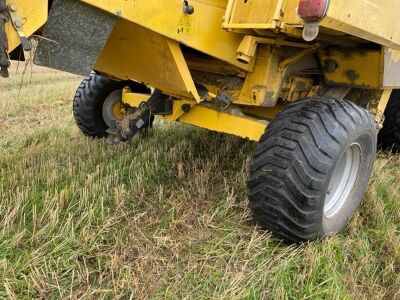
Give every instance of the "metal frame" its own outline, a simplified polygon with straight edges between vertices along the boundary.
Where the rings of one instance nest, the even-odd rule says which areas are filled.
[[[386,47],[400,48],[400,28],[393,27],[393,21],[400,17],[400,4],[391,0],[362,0],[355,2],[340,0],[332,2],[326,16],[320,24],[324,36],[313,44],[304,43],[298,33],[304,25],[294,11],[299,0],[276,0],[268,13],[272,17],[264,22],[255,23],[249,18],[248,22],[234,23],[232,17],[238,7],[237,0],[229,0],[225,8],[222,0],[190,0],[194,14],[183,13],[181,0],[160,1],[156,0],[76,0],[90,8],[97,9],[114,16],[117,22],[95,62],[94,69],[113,78],[123,80],[136,80],[157,88],[173,99],[173,113],[163,118],[168,121],[178,121],[218,131],[230,133],[257,141],[267,126],[265,119],[273,119],[283,106],[277,106],[280,97],[293,102],[304,96],[316,96],[323,83],[314,82],[322,73],[328,86],[340,86],[352,89],[372,90],[374,95],[368,99],[370,110],[375,116],[378,124],[382,123],[384,111],[393,88],[400,88],[400,78],[391,75],[400,73],[400,52]],[[43,33],[41,29],[48,19],[48,0],[29,1],[21,0],[7,0],[7,5],[16,5],[12,13],[24,22],[17,28],[10,22],[5,26],[11,51],[21,44],[20,35],[30,36]],[[129,91],[124,91],[122,101],[134,107],[147,98],[143,95],[134,94]],[[365,16],[372,8],[381,19],[378,27],[372,22],[365,22]],[[218,85],[218,80],[230,80],[236,78],[240,84],[230,89]],[[217,80],[204,83],[195,76],[195,70],[207,76],[212,74]],[[343,45],[356,45],[360,42],[375,46],[360,50]],[[306,73],[320,62],[322,66],[317,73]],[[225,108],[216,108],[215,102],[227,101]],[[331,65],[325,63],[329,60],[334,61]],[[207,90],[205,95],[201,93],[201,89]],[[344,38],[342,32],[351,36]],[[332,38],[332,44],[326,37]]]

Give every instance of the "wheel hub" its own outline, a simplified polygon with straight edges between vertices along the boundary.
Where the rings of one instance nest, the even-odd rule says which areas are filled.
[[[347,202],[348,198],[352,191],[356,183],[361,163],[361,149],[360,144],[354,143],[344,152],[336,166],[329,184],[324,206],[324,216],[327,218],[331,218],[340,212]]]
[[[125,116],[121,99],[122,99],[122,93],[121,89],[116,91],[112,92],[105,100],[103,104],[102,111],[103,119],[106,124],[110,129],[112,126],[113,121],[117,120],[121,120]]]

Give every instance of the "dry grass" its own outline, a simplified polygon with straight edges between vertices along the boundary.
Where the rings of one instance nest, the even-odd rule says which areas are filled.
[[[158,124],[148,137],[132,145],[106,146],[103,142],[86,139],[77,131],[71,115],[71,98],[81,78],[34,67],[30,85],[29,75],[25,75],[25,84],[20,88],[21,75],[14,74],[11,80],[0,80],[0,298],[23,299],[39,298],[130,299],[355,299],[400,299],[400,158],[380,154],[372,181],[361,209],[354,218],[346,232],[332,239],[298,247],[281,245],[253,224],[247,206],[245,183],[246,171],[255,144],[233,137],[210,134],[206,131],[177,124],[173,125]]]

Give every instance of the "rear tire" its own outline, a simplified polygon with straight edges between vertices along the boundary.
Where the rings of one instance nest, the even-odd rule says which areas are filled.
[[[82,81],[76,92],[73,102],[73,112],[76,124],[84,135],[95,138],[103,138],[107,136],[107,131],[109,127],[104,117],[103,109],[103,105],[107,97],[126,86],[130,86],[133,91],[140,93],[150,93],[150,90],[144,85],[135,82],[127,81],[116,81],[93,72],[87,78]]]
[[[257,220],[277,237],[288,242],[304,242],[340,232],[346,225],[359,206],[363,197],[372,171],[376,153],[377,137],[375,123],[368,111],[349,102],[330,99],[316,98],[298,102],[289,106],[272,121],[259,143],[252,162],[248,184],[250,206]]]
[[[400,90],[394,90],[391,96],[388,104],[385,111],[385,121],[382,129],[379,133],[378,138],[378,142],[380,149],[385,150],[389,150],[395,153],[400,153]]]

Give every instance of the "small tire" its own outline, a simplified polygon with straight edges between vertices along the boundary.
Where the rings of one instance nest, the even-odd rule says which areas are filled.
[[[144,85],[135,82],[127,81],[116,81],[96,73],[92,72],[87,78],[82,81],[76,92],[73,102],[73,114],[77,125],[82,133],[87,136],[95,138],[103,138],[107,136],[107,131],[109,127],[104,119],[103,106],[106,99],[115,92],[122,89],[123,87],[128,86],[137,93],[150,93],[150,90]]]
[[[378,144],[380,149],[385,150],[389,150],[395,153],[400,153],[400,90],[394,90],[390,98],[389,102],[385,110],[385,120],[383,126],[378,135]]]
[[[277,237],[291,243],[310,241],[340,232],[346,225],[359,206],[363,197],[372,172],[375,159],[377,142],[376,126],[369,112],[350,102],[324,98],[314,98],[301,101],[290,105],[273,120],[262,137],[256,149],[250,169],[250,174],[248,182],[249,205],[255,217],[263,227],[270,231]],[[328,207],[337,208],[329,213]],[[339,204],[331,203],[333,198]],[[348,158],[351,163],[348,168]]]

